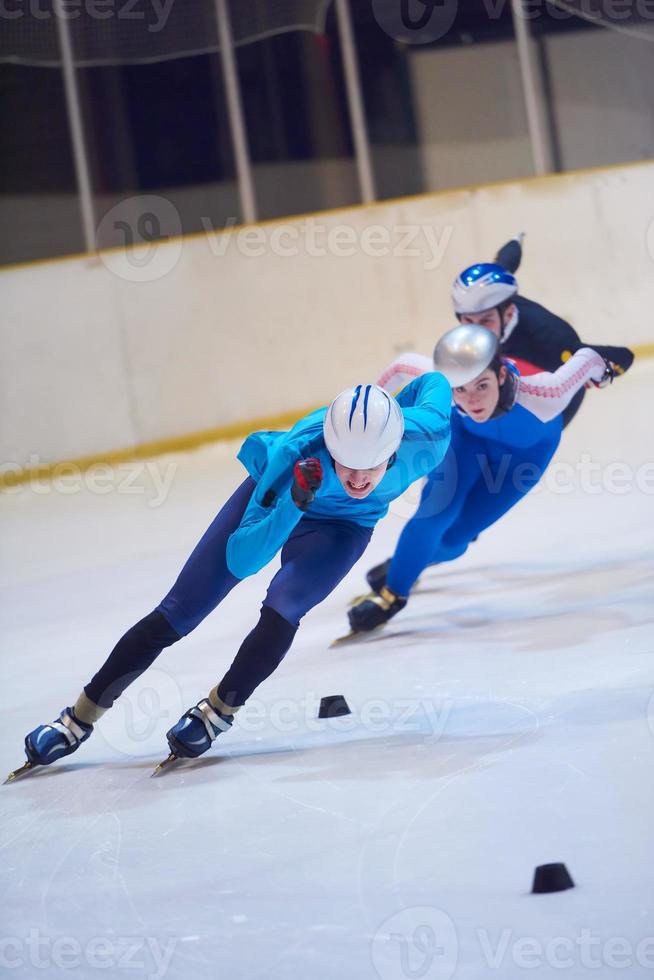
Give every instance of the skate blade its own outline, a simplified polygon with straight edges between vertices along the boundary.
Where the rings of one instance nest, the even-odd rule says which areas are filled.
[[[362,634],[352,631],[344,635],[336,638],[329,644],[329,649],[339,647],[345,645],[349,643],[355,642],[355,638],[357,638]]]
[[[9,773],[4,783],[5,785],[14,781],[25,775],[35,767],[32,763],[28,761],[15,770]]]
[[[379,595],[379,592],[372,589],[370,590],[372,591],[350,598],[347,603],[348,607],[351,607],[357,604],[361,601],[368,598]],[[433,589],[420,589],[420,583],[421,579],[419,577],[412,587],[411,592],[418,591],[425,591],[432,592],[441,591],[442,587],[438,587]]]
[[[346,645],[361,643],[374,634],[378,634],[385,624],[381,624],[373,629],[365,631],[352,631],[340,637],[338,637],[330,643],[329,648],[335,648]]]
[[[171,752],[168,757],[157,765],[151,775],[151,778],[157,776],[166,771],[180,758],[176,754]]]

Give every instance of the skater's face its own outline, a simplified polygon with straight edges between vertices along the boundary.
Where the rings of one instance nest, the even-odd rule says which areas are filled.
[[[475,379],[467,384],[453,389],[453,397],[456,404],[474,421],[481,422],[488,420],[495,410],[499,401],[500,389],[506,378],[506,368],[502,365],[498,377],[493,370],[487,369]]]
[[[514,304],[509,304],[502,314],[495,308],[478,313],[472,314],[460,314],[458,318],[462,324],[476,324],[484,327],[492,332],[499,340],[503,328],[511,319],[516,308]]]
[[[335,461],[335,471],[341,483],[348,495],[356,499],[362,499],[368,496],[382,480],[388,465],[388,460],[374,468],[361,470],[351,469]]]

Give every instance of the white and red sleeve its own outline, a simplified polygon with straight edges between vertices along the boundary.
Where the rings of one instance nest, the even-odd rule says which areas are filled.
[[[542,421],[546,423],[562,413],[577,392],[588,382],[601,380],[605,370],[605,361],[598,353],[590,348],[581,348],[563,365],[553,373],[543,372],[519,379],[516,403],[521,405]]]
[[[392,362],[377,380],[377,384],[389,393],[393,394],[417,377],[434,370],[432,359],[424,355],[408,352],[402,354]]]

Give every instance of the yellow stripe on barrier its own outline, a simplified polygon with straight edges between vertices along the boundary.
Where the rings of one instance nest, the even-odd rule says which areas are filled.
[[[99,464],[113,465],[124,462],[163,455],[167,453],[188,451],[207,444],[244,437],[257,430],[287,429],[318,406],[308,408],[291,411],[272,416],[235,423],[185,435],[155,441],[124,449],[110,451],[59,462],[24,468],[16,465],[15,469],[0,473],[0,490],[11,488],[34,479],[46,479],[72,472],[84,472]],[[637,358],[654,358],[654,344],[634,345],[632,349]]]
[[[35,467],[21,467],[16,465],[14,469],[0,473],[0,490],[16,486],[34,479],[46,479],[72,472],[84,472],[99,464],[113,465],[124,462],[163,455],[167,453],[188,451],[206,444],[246,437],[253,431],[271,429],[287,429],[305,415],[316,409],[314,407],[295,410],[264,418],[260,418],[142,444],[124,449],[112,450],[64,461],[42,464]]]

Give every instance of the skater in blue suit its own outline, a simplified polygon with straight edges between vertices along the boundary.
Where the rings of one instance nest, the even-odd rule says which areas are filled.
[[[384,623],[405,606],[412,586],[426,566],[456,559],[465,552],[470,542],[519,502],[539,481],[558,447],[563,425],[562,413],[574,395],[586,385],[603,386],[614,378],[610,363],[591,348],[582,348],[554,373],[543,372],[522,378],[514,364],[500,356],[497,340],[491,332],[478,325],[456,327],[441,338],[434,354],[434,362],[424,357],[423,369],[438,366],[451,382],[455,407],[451,419],[451,445],[444,459],[427,477],[417,512],[405,526],[392,559],[370,570],[367,578],[374,592],[360,598],[349,611],[351,629],[364,632]],[[415,356],[408,376],[405,355],[383,374],[384,383],[393,391],[420,368]]]
[[[238,455],[249,475],[223,507],[190,556],[171,590],[154,610],[124,635],[101,668],[85,687],[73,707],[65,708],[53,723],[36,727],[26,738],[27,769],[68,755],[90,736],[95,723],[132,681],[151,665],[162,650],[189,634],[241,580],[260,571],[281,549],[281,567],[270,583],[257,624],[244,640],[229,670],[208,696],[186,712],[167,734],[172,754],[194,758],[207,750],[217,735],[231,726],[235,713],[261,682],[275,670],[289,649],[303,615],[328,596],[364,552],[376,522],[386,514],[389,504],[442,461],[448,445],[451,390],[446,378],[432,371],[411,382],[396,399],[375,384],[359,385],[340,394],[330,405],[305,417],[289,433],[259,432],[248,437]]]

